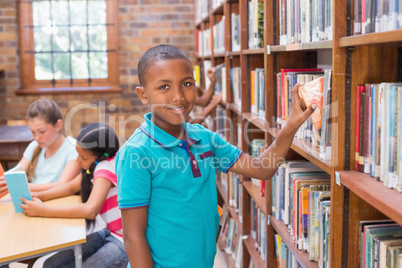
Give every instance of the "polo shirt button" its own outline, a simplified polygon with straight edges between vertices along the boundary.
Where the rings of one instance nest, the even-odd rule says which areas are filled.
[[[193,165],[196,165],[197,163],[197,161],[195,160],[193,160]]]
[[[179,143],[178,146],[181,147],[182,145],[182,143]]]

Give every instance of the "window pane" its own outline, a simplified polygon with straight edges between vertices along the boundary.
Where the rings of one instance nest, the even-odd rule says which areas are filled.
[[[72,78],[75,79],[88,79],[88,54],[86,53],[72,53]]]
[[[88,1],[88,7],[89,13],[88,15],[89,19],[89,24],[106,24],[106,5],[105,1]]]
[[[52,68],[51,58],[51,54],[49,53],[36,53],[35,56],[35,79],[40,80],[49,80],[53,79]]]
[[[52,21],[53,25],[68,25],[68,2],[66,1],[51,1],[52,13]]]
[[[93,78],[107,78],[108,76],[107,56],[107,52],[91,52],[90,55],[90,77]]]
[[[87,39],[87,28],[84,26],[75,26],[71,27],[71,51],[76,51],[80,50],[80,51],[89,49],[88,48]]]
[[[48,2],[34,2],[32,3],[33,13],[33,24],[34,26],[41,25],[50,25],[50,3]]]
[[[70,20],[72,25],[86,25],[87,23],[87,8],[86,1],[70,1]],[[92,12],[90,8],[88,12]]]
[[[35,49],[34,49],[36,52],[51,51],[51,27],[49,26],[43,26],[41,27],[34,27],[33,32],[34,30],[34,37]]]
[[[56,26],[54,26],[53,29],[53,50],[56,51],[62,51],[66,52],[69,51],[69,34],[68,27],[60,26],[62,27]]]
[[[71,78],[70,71],[70,57],[69,53],[55,53],[53,54],[54,66],[54,78],[57,79],[69,79]]]
[[[89,38],[90,50],[101,50],[106,51],[107,47],[107,42],[106,44],[107,37],[106,30],[106,26],[103,26],[99,25],[97,26],[90,26],[88,30],[89,34]]]

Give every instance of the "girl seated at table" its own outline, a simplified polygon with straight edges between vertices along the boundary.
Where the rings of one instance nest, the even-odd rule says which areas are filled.
[[[117,202],[117,178],[115,172],[115,155],[119,148],[118,138],[111,127],[102,123],[94,123],[82,129],[77,138],[77,144],[76,148],[79,155],[77,160],[82,169],[82,176],[77,177],[65,185],[61,185],[45,191],[35,193],[32,201],[21,199],[26,204],[21,204],[25,214],[31,216],[75,218],[87,218],[88,230],[93,226],[95,217],[99,214],[106,223],[108,227],[87,236],[87,241],[83,246],[83,267],[127,267],[128,259],[124,247],[122,236],[122,224],[120,211]],[[73,249],[57,253],[45,261],[44,267],[74,267],[75,260]],[[73,194],[80,192],[83,204],[66,205],[58,207],[48,207],[42,201]]]
[[[70,181],[80,173],[80,167],[76,160],[78,155],[75,148],[76,140],[72,137],[67,137],[62,134],[62,129],[63,125],[62,116],[59,108],[55,102],[49,99],[40,99],[31,104],[27,112],[28,124],[34,139],[28,146],[18,164],[26,171],[29,182],[29,187],[31,191],[39,191],[48,189],[56,185]],[[0,179],[0,197],[4,195],[8,192],[7,186],[3,175]]]

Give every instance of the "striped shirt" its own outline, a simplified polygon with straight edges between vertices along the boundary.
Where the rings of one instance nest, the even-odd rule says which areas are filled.
[[[120,238],[121,241],[122,235],[122,226],[121,213],[118,207],[117,196],[117,177],[115,171],[115,157],[103,161],[98,164],[95,169],[94,174],[94,181],[98,178],[104,178],[110,181],[113,185],[110,189],[103,205],[99,214],[106,224],[111,233]]]

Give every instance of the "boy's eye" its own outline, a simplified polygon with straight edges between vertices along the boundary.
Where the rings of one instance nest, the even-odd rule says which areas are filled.
[[[165,90],[163,89],[167,89],[170,87],[167,85],[163,85],[158,88]]]
[[[184,81],[183,86],[188,87],[192,85],[192,83],[190,82],[185,82]]]

